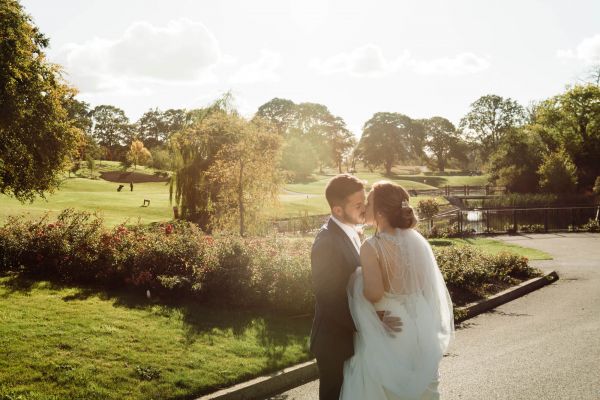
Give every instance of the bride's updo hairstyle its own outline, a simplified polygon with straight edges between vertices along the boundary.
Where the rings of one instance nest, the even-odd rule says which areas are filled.
[[[380,181],[373,184],[371,191],[373,192],[373,201],[374,213],[380,213],[386,218],[392,227],[403,229],[413,228],[418,224],[418,219],[413,209],[409,204],[409,193],[401,186],[388,181]]]

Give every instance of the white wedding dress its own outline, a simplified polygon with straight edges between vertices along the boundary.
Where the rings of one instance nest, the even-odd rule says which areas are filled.
[[[364,297],[362,273],[360,267],[353,275],[348,286],[349,305],[357,330],[354,339],[355,355],[346,361],[344,368],[344,378],[340,400],[414,400],[439,399],[438,384],[438,366],[454,332],[452,303],[429,243],[414,229],[397,229],[394,235],[381,233],[368,239],[364,245],[374,246],[386,283],[386,291],[383,298],[374,305]],[[375,312],[385,310],[402,319],[402,331],[391,337]]]

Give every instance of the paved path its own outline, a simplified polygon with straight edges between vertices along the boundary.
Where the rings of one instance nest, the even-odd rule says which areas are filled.
[[[558,282],[467,321],[457,330],[456,337],[441,365],[442,382],[441,387],[442,399],[478,400],[497,399],[600,400],[600,234],[542,234],[535,235],[496,238],[545,251],[554,256],[554,260],[532,262],[544,270],[555,269],[561,278]],[[318,400],[318,380],[272,398],[272,400]]]

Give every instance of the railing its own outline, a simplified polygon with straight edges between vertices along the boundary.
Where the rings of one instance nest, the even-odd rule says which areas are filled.
[[[457,210],[453,213],[442,216],[438,216],[420,221],[420,230],[427,234],[445,232],[452,234],[462,234],[466,233],[479,234],[492,233],[541,232],[551,232],[575,230],[592,219],[598,220],[600,216],[600,205],[595,206],[575,207],[524,208],[465,210]]]
[[[327,220],[330,214],[321,214],[319,215],[307,215],[275,220],[272,223],[274,230],[279,233],[308,232],[312,230],[320,228]]]
[[[462,185],[460,186],[446,186],[434,189],[413,189],[407,190],[411,196],[429,195],[427,196],[487,196],[505,194],[507,191],[505,186],[494,186],[488,185],[482,186]]]

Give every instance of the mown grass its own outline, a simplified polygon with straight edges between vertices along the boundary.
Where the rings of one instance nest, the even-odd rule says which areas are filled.
[[[125,221],[147,223],[171,219],[173,215],[172,208],[169,204],[169,197],[168,186],[163,182],[136,183],[132,192],[127,185],[121,192],[117,192],[118,183],[110,182],[99,179],[73,178],[67,178],[54,194],[48,194],[46,200],[37,198],[33,203],[21,203],[15,199],[4,195],[0,195],[0,219],[4,220],[7,216],[26,212],[30,214],[32,218],[37,218],[47,212],[52,215],[56,215],[65,208],[72,208],[100,213],[108,226],[117,225]],[[141,207],[145,198],[152,202],[150,207]]]
[[[2,277],[0,281],[0,399],[188,399],[246,379],[308,359],[307,340],[310,324],[308,320],[266,316],[262,313],[225,310],[198,304],[161,305],[131,293],[111,293],[56,286],[47,282],[33,282],[14,277]]]
[[[78,177],[65,178],[59,190],[52,194],[48,194],[46,199],[37,198],[33,203],[22,203],[6,195],[0,195],[0,221],[5,220],[8,215],[20,214],[25,212],[30,214],[30,218],[37,218],[47,212],[54,215],[67,208],[99,212],[103,217],[107,226],[114,226],[127,221],[131,223],[147,223],[170,220],[173,216],[172,206],[169,202],[169,186],[163,182],[136,183],[132,192],[126,184],[121,192],[117,192],[118,183],[103,180]],[[265,213],[270,217],[291,217],[307,214],[312,215],[329,213],[329,208],[324,195],[325,187],[331,175],[319,175],[315,181],[301,184],[290,184],[285,186],[285,191],[279,196],[279,204],[266,209]],[[414,181],[402,179],[391,179],[409,189],[425,189],[433,187]],[[369,185],[386,177],[381,174],[364,172],[357,175],[362,179],[368,180]],[[103,167],[97,166],[97,170],[118,170],[118,165],[114,162],[103,161]],[[427,196],[411,197],[411,203],[414,207],[421,200],[428,198]],[[151,201],[150,207],[141,207],[145,198]],[[152,173],[152,170],[138,167],[138,172]],[[448,204],[442,196],[435,199],[441,204]]]
[[[548,260],[552,259],[552,256],[540,250],[521,246],[497,240],[486,238],[476,237],[478,238],[459,238],[437,239],[429,239],[429,243],[433,246],[437,246],[441,247],[453,245],[471,245],[476,247],[489,254],[498,254],[504,252],[506,252],[520,255],[529,259],[530,260]]]

